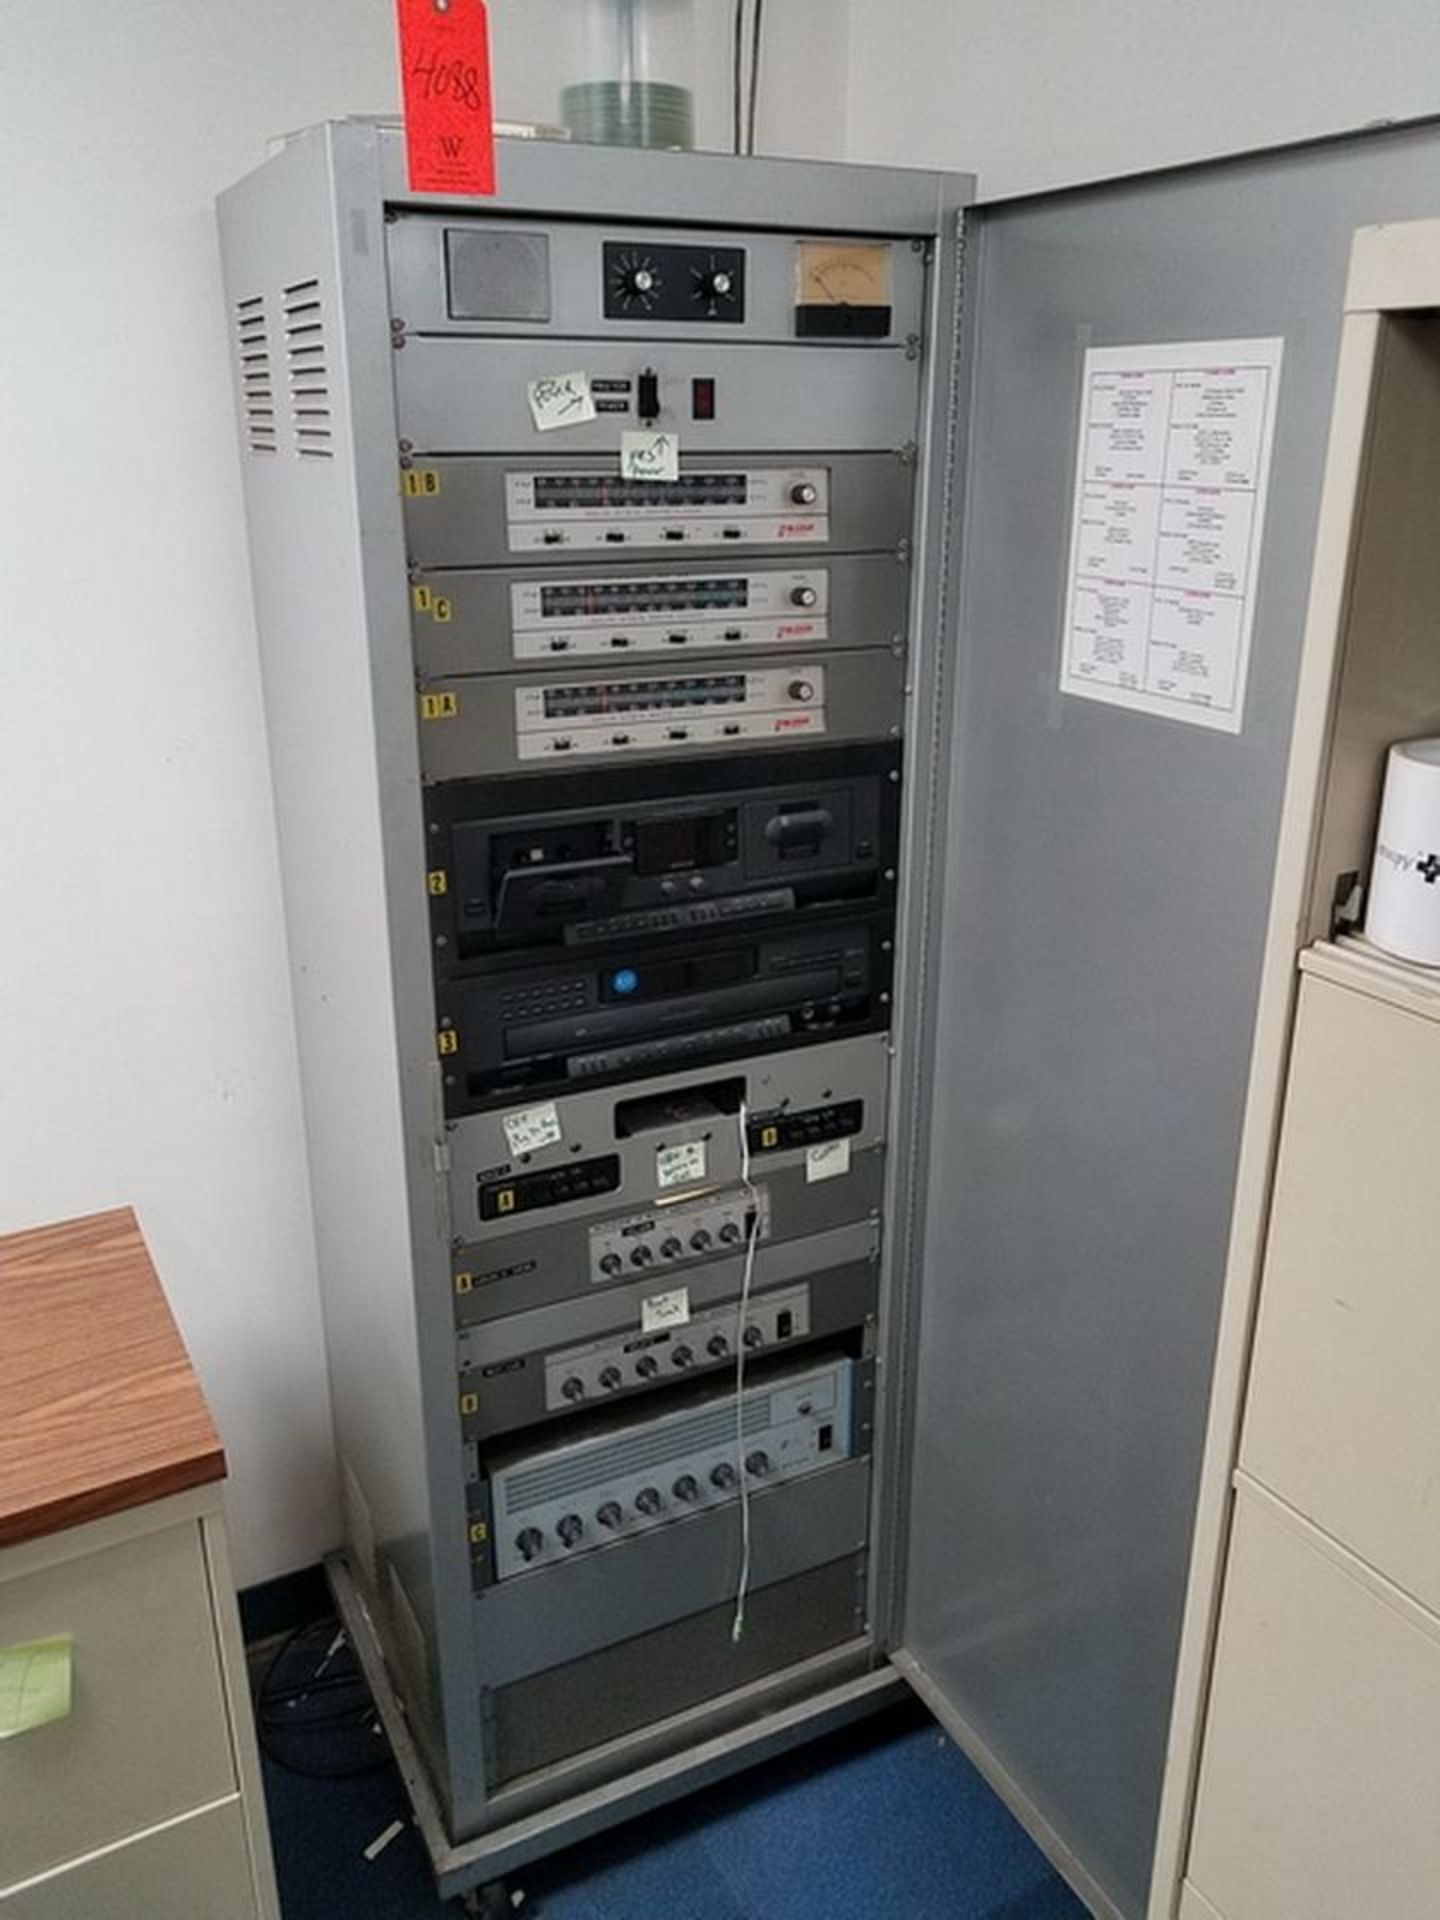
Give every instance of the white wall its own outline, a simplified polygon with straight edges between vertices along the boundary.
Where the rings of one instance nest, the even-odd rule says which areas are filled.
[[[1201,7],[1177,0],[852,0],[848,156],[862,161],[951,166],[978,172],[984,199],[1117,174],[1440,110],[1440,8],[1428,0],[1215,0]]]
[[[244,1583],[313,1559],[334,1535],[329,1425],[221,294],[211,197],[262,157],[267,136],[328,115],[393,107],[393,60],[389,9],[347,0],[49,0],[8,10],[0,92],[1,415],[6,433],[0,500],[0,1231],[127,1202],[135,1205],[228,1444],[237,1575]],[[104,1381],[107,1330],[102,1317],[76,1369]]]
[[[396,109],[392,0],[48,0],[10,11],[0,77],[1,410],[7,449],[0,471],[0,1232],[122,1203],[135,1205],[228,1444],[236,1570],[243,1584],[314,1560],[334,1539],[333,1465],[276,862],[211,198],[262,158],[268,136],[328,116]],[[767,96],[766,137],[791,151],[837,152],[846,67],[829,0],[771,0],[773,45],[803,57],[817,76],[801,112]],[[497,0],[495,58],[501,111],[553,117],[544,0]],[[728,62],[711,47],[701,60],[701,127],[728,138]],[[107,1334],[102,1320],[76,1367],[103,1379]],[[707,34],[729,22],[729,0],[700,0]]]

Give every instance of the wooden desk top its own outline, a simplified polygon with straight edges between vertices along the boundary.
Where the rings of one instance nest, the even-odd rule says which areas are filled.
[[[132,1211],[122,1209],[0,1238],[0,1546],[12,1545],[223,1478],[226,1463],[220,1441]]]

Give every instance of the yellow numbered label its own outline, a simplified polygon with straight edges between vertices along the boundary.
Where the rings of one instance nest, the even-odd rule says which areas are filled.
[[[434,497],[441,491],[440,473],[435,469],[412,468],[402,471],[402,490],[406,497]]]
[[[435,720],[455,716],[458,712],[458,698],[452,691],[443,693],[425,694],[421,696],[421,715],[424,720]]]
[[[435,621],[442,624],[451,622],[453,614],[453,602],[447,597],[435,594],[431,611]]]
[[[765,1149],[770,1149],[776,1147],[779,1141],[778,1129],[773,1126],[764,1126],[761,1132],[761,1146]]]
[[[465,1294],[473,1290],[474,1281],[472,1273],[462,1272],[454,1275],[454,1289],[457,1294]]]
[[[458,1049],[458,1035],[452,1030],[441,1030],[437,1036],[438,1051],[442,1055],[450,1055],[456,1053]]]
[[[469,1531],[469,1537],[472,1544],[479,1546],[486,1544],[488,1540],[488,1527],[485,1521],[476,1521],[471,1524]]]
[[[461,1396],[460,1403],[460,1410],[463,1416],[475,1416],[479,1410],[479,1399],[476,1393],[466,1393]]]
[[[516,1201],[515,1189],[501,1189],[496,1196],[496,1206],[498,1214],[506,1214],[514,1212]]]
[[[415,611],[426,612],[430,611],[433,601],[432,591],[429,586],[417,583],[412,586],[412,604]]]
[[[428,891],[433,896],[445,896],[448,892],[448,874],[443,870],[431,870],[427,877]]]

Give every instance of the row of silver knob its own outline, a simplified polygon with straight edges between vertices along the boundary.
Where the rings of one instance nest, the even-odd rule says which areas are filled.
[[[709,1251],[717,1239],[721,1245],[731,1246],[739,1244],[743,1238],[743,1227],[735,1221],[727,1221],[719,1228],[717,1236],[700,1227],[689,1238],[688,1249],[697,1254]],[[646,1242],[640,1242],[630,1251],[630,1264],[638,1270],[654,1264],[655,1252]],[[686,1243],[673,1233],[660,1243],[659,1252],[663,1259],[676,1259],[686,1252]],[[625,1263],[621,1254],[612,1251],[604,1255],[598,1263],[602,1273],[612,1277],[622,1271]]]
[[[586,1538],[586,1525],[580,1514],[569,1513],[559,1518],[554,1529],[559,1544],[569,1552]],[[523,1529],[516,1539],[516,1549],[527,1563],[534,1560],[546,1549],[545,1532],[534,1526]],[[634,1497],[635,1510],[645,1519],[653,1519],[665,1510],[665,1499],[657,1487],[642,1487]],[[703,1489],[696,1476],[686,1473],[678,1477],[671,1488],[672,1499],[682,1506],[691,1505],[700,1499]],[[603,1502],[594,1514],[597,1525],[607,1532],[616,1532],[625,1524],[626,1516],[622,1505],[614,1499]],[[731,1493],[739,1481],[734,1465],[721,1461],[711,1469],[708,1479],[719,1493]],[[767,1453],[760,1449],[745,1457],[746,1474],[756,1479],[763,1479],[771,1473],[773,1464]]]
[[[676,1370],[684,1371],[696,1363],[696,1353],[690,1345],[682,1343],[670,1349],[670,1363]],[[656,1378],[660,1370],[660,1359],[653,1353],[645,1353],[635,1360],[635,1372],[642,1381]],[[618,1391],[626,1382],[621,1369],[613,1363],[603,1368],[598,1377],[600,1386],[608,1392]],[[561,1393],[569,1401],[576,1404],[586,1396],[585,1380],[573,1374],[561,1383]],[[717,1332],[706,1341],[705,1352],[711,1359],[725,1359],[731,1351],[728,1336]],[[764,1344],[764,1333],[760,1327],[751,1325],[746,1327],[743,1337],[744,1345],[752,1350]]]

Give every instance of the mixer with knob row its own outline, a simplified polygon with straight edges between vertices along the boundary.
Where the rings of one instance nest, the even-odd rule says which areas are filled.
[[[738,1306],[732,1303],[699,1311],[679,1328],[648,1334],[633,1332],[552,1353],[546,1356],[546,1407],[553,1411],[595,1404],[624,1392],[725,1365],[735,1359]],[[811,1324],[809,1289],[804,1283],[752,1298],[741,1339],[745,1352],[757,1355],[807,1338]]]
[[[714,1392],[643,1422],[600,1422],[580,1429],[576,1438],[500,1460],[490,1474],[495,1575],[497,1579],[558,1563],[688,1520],[700,1520],[738,1500],[744,1489],[762,1493],[850,1457],[854,1362],[840,1357],[789,1369],[746,1389],[740,1410],[725,1392]]]
[[[761,1185],[750,1193],[733,1191],[690,1204],[661,1207],[605,1223],[591,1230],[589,1248],[591,1281],[602,1282],[641,1275],[651,1271],[742,1251],[752,1222],[756,1241],[764,1242],[770,1234],[770,1206],[768,1190]]]

